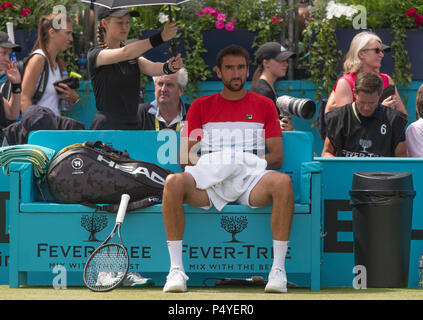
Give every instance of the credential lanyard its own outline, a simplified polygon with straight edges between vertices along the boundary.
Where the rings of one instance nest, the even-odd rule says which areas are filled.
[[[155,129],[156,131],[160,131],[160,126],[159,122],[157,118],[155,118]],[[179,131],[180,129],[180,122],[178,122],[176,126],[176,129],[174,130]]]
[[[354,101],[352,104],[352,108],[355,116],[361,125],[361,121],[357,113],[356,107],[356,103]]]

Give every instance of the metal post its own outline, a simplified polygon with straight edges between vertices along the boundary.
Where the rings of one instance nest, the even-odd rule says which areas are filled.
[[[288,7],[289,5],[288,14],[288,50],[293,51],[294,35],[294,25],[295,27],[293,13],[294,1],[296,0],[288,0]],[[294,68],[293,63],[289,63],[288,70],[288,80],[292,80],[293,78],[294,72]]]

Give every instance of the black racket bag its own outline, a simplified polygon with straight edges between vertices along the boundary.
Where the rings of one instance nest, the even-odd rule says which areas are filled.
[[[47,181],[50,192],[56,201],[64,203],[77,203],[111,212],[117,212],[122,193],[130,194],[131,199],[127,209],[130,211],[152,205],[161,201],[165,179],[172,172],[153,163],[131,159],[126,151],[119,151],[99,141],[74,144],[63,149],[54,157],[49,166],[47,174]]]

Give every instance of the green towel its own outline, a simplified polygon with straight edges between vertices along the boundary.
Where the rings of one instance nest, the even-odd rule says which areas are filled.
[[[21,145],[17,145],[2,147],[0,147],[0,167],[3,167],[3,171],[6,176],[9,176],[10,172],[9,169],[10,163],[15,162],[29,162],[33,164],[34,168],[34,173],[35,177],[40,178],[44,176],[51,160],[54,156],[55,150],[44,147],[37,145],[23,144]]]

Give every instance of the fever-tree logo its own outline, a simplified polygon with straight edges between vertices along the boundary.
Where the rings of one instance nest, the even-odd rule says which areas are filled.
[[[248,220],[246,216],[222,216],[221,221],[221,227],[226,231],[232,235],[232,240],[226,242],[242,242],[238,240],[237,240],[235,236],[237,234],[241,232],[246,228],[248,224]]]
[[[98,242],[100,241],[95,238],[95,234],[101,231],[106,227],[108,223],[107,216],[105,215],[97,215],[93,216],[87,215],[83,215],[81,218],[81,226],[91,233],[87,241],[92,242]]]

